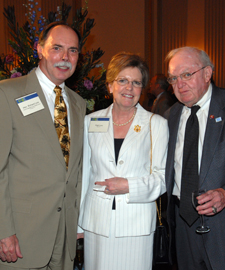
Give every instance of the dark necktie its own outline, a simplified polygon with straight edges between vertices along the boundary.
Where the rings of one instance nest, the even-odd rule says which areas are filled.
[[[183,153],[183,159],[182,172],[181,187],[180,210],[180,214],[183,218],[188,224],[190,227],[198,217],[198,213],[194,208],[192,204],[192,192],[198,189],[199,185],[198,162],[198,152],[199,130],[199,124],[198,119],[196,114],[200,107],[198,106],[192,106],[191,109],[191,114],[187,120],[185,133]]]
[[[56,94],[55,102],[54,117],[54,123],[61,147],[66,165],[67,169],[68,169],[69,158],[70,146],[70,138],[68,129],[67,112],[66,105],[63,98],[61,93],[62,89],[58,86],[54,87],[54,91]]]

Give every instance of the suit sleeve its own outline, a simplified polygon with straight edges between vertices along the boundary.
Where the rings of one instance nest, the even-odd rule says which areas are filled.
[[[84,122],[84,131],[83,150],[83,163],[82,182],[82,188],[81,195],[80,208],[83,209],[82,206],[83,203],[86,195],[89,183],[89,177],[91,166],[90,157],[91,159],[91,151],[88,140],[88,116],[86,116]],[[78,230],[77,231],[78,233],[82,233],[84,231],[81,229],[82,228],[78,226]],[[82,210],[80,213],[79,220],[82,220],[83,212]]]
[[[168,129],[167,121],[164,119],[156,115],[154,115],[152,119],[152,124],[151,122],[152,130],[152,173],[144,176],[128,177],[129,191],[127,198],[127,203],[146,203],[155,201],[161,194],[165,193],[166,189],[165,182],[165,170],[167,153],[168,137],[169,134]],[[145,144],[143,141],[143,147]],[[149,138],[150,141],[150,135]]]
[[[10,156],[10,151],[13,139],[13,124],[12,117],[8,101],[3,91],[0,88],[0,120],[1,124],[0,133],[0,225],[0,239],[8,237],[14,234],[16,234],[15,229],[12,213],[11,200],[9,191],[10,181],[8,172],[9,168],[8,167],[8,163]]]
[[[164,112],[168,110],[173,104],[169,99],[165,99],[159,104],[158,109],[158,110],[159,111],[155,112],[162,116],[164,115]]]
[[[77,190],[80,191],[81,191],[82,187],[82,176],[83,160],[83,152],[80,158],[80,161],[78,171],[78,181]],[[86,112],[86,103],[84,103],[84,105],[82,107],[82,119],[84,119]],[[80,195],[78,199],[78,205],[80,204],[81,194],[80,196],[81,192],[78,192],[79,196]]]

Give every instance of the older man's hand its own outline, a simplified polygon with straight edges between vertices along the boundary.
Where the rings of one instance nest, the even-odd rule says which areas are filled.
[[[0,240],[0,258],[2,261],[13,262],[17,261],[18,258],[22,258],[23,257],[21,251],[20,252],[19,242],[15,234],[11,236]]]
[[[211,216],[216,214],[221,211],[222,211],[225,206],[225,190],[221,188],[213,190],[210,190],[203,194],[198,197],[197,198],[200,205],[196,208],[198,212],[198,214],[202,215],[206,215]]]

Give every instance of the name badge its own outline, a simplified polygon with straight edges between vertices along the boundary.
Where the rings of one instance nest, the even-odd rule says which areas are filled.
[[[91,118],[90,124],[89,127],[89,133],[95,133],[93,132],[99,133],[103,133],[108,131],[109,123],[109,119],[111,118]]]
[[[220,117],[216,118],[215,120],[217,123],[222,121],[222,118]]]
[[[21,97],[17,99],[16,100],[17,103],[24,117],[25,116],[26,116],[41,110],[45,108],[44,107],[37,93],[36,92],[31,94],[30,94],[26,96]]]

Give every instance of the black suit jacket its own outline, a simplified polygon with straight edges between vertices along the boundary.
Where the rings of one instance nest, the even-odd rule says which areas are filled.
[[[205,134],[200,171],[199,181],[200,181],[199,187],[202,189],[211,190],[219,188],[225,188],[225,132],[224,128],[225,112],[225,90],[217,87],[213,85],[212,94]],[[168,199],[168,207],[167,214],[170,230],[170,234],[174,235],[175,224],[174,209],[174,205],[172,193],[174,185],[174,159],[177,135],[181,113],[184,105],[178,102],[171,107],[168,116],[168,121],[170,136],[168,147],[168,153],[166,169],[166,180]],[[224,230],[225,214],[225,210],[223,210],[216,215],[210,217],[208,216],[204,218],[207,224],[211,229],[210,233],[203,235],[204,239],[206,251],[213,269],[223,269],[225,264],[225,235]],[[173,243],[174,238],[172,238],[169,244],[173,247],[174,241]]]
[[[165,111],[169,109],[176,101],[174,100],[170,92],[164,91],[156,101],[152,108],[151,112],[155,113],[156,114],[160,114],[158,115],[164,116]]]

